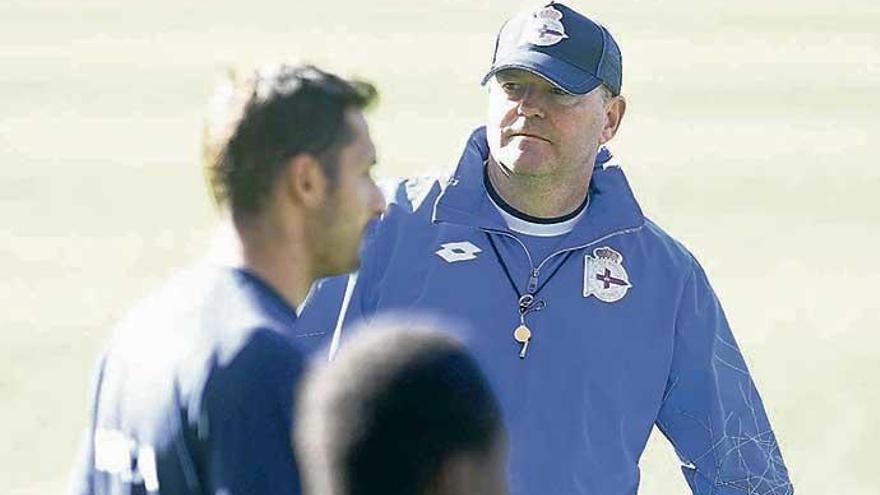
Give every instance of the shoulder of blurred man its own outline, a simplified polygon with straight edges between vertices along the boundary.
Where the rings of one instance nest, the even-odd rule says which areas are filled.
[[[96,485],[113,486],[121,480],[161,482],[164,489],[188,493],[204,483],[224,481],[240,489],[251,490],[247,475],[239,476],[230,462],[242,443],[260,441],[258,432],[237,432],[242,425],[262,423],[271,435],[285,435],[290,423],[294,385],[304,366],[304,355],[320,344],[320,335],[301,335],[295,329],[296,313],[264,282],[243,270],[205,260],[178,273],[134,306],[114,329],[98,366],[91,434],[91,469],[85,469]],[[284,441],[275,447],[265,446],[265,463],[285,462]],[[137,472],[130,472],[127,449],[118,449],[119,445],[135,445],[138,455]],[[279,485],[297,487],[294,469],[289,480],[278,480]],[[200,469],[216,473],[193,476]],[[140,460],[145,454],[152,460]]]

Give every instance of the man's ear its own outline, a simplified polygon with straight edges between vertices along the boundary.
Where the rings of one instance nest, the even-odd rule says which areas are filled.
[[[617,133],[626,110],[626,99],[622,96],[616,96],[609,101],[605,108],[605,114],[606,120],[605,125],[600,135],[599,144],[604,144],[611,140]]]
[[[288,161],[283,172],[284,177],[285,191],[292,201],[300,204],[309,209],[319,208],[325,201],[329,186],[327,179],[319,162],[314,156],[304,153],[300,153]]]

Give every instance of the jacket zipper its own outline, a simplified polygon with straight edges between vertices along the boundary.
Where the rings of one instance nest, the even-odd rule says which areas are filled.
[[[561,249],[552,253],[543,259],[536,267],[528,249],[522,241],[517,237],[507,232],[493,229],[479,228],[484,232],[488,234],[499,234],[514,239],[523,249],[528,259],[530,266],[530,274],[527,286],[527,293],[532,294],[537,290],[538,279],[542,268],[548,261],[554,257],[568,252],[582,249],[616,236],[635,232],[641,229],[644,225],[615,231],[582,245]]]

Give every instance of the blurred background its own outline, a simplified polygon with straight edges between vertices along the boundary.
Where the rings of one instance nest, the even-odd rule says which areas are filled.
[[[87,390],[93,365],[109,329],[127,308],[160,280],[204,252],[217,221],[199,166],[199,140],[210,94],[227,67],[282,60],[309,61],[345,75],[369,78],[379,86],[383,100],[369,118],[380,155],[379,177],[420,174],[453,166],[468,133],[484,119],[486,94],[478,82],[489,63],[496,30],[513,12],[536,2],[463,0],[388,0],[319,2],[119,0],[3,0],[0,4],[0,327],[0,484],[7,495],[61,493],[87,416]],[[877,166],[880,89],[880,4],[874,0],[737,0],[572,1],[568,3],[607,25],[622,47],[627,115],[613,145],[647,214],[692,249],[709,273],[757,381],[798,493],[876,494],[880,358],[876,291],[880,284],[880,170]],[[662,437],[655,434],[642,460],[642,494],[687,493],[673,452]]]

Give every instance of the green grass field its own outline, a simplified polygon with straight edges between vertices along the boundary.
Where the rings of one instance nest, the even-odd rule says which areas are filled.
[[[420,173],[451,167],[468,132],[484,118],[485,94],[477,83],[488,64],[497,26],[526,2],[377,0],[370,2],[228,2],[5,0],[0,5],[0,349],[0,486],[10,495],[57,493],[63,489],[87,411],[87,382],[107,330],[133,301],[205,248],[216,221],[198,166],[198,139],[209,93],[225,66],[279,60],[310,61],[345,74],[371,78],[384,95],[370,122],[380,151],[380,176]],[[688,0],[646,1],[570,1],[609,25],[623,49],[628,113],[612,149],[620,156],[645,212],[692,248],[708,270],[761,390],[798,493],[875,494],[878,481],[873,442],[880,440],[878,378],[880,374],[880,306],[873,291],[880,285],[880,168],[876,167],[880,129],[880,4],[873,0],[825,1]],[[643,459],[642,494],[687,493],[673,454],[662,438],[653,438]]]

